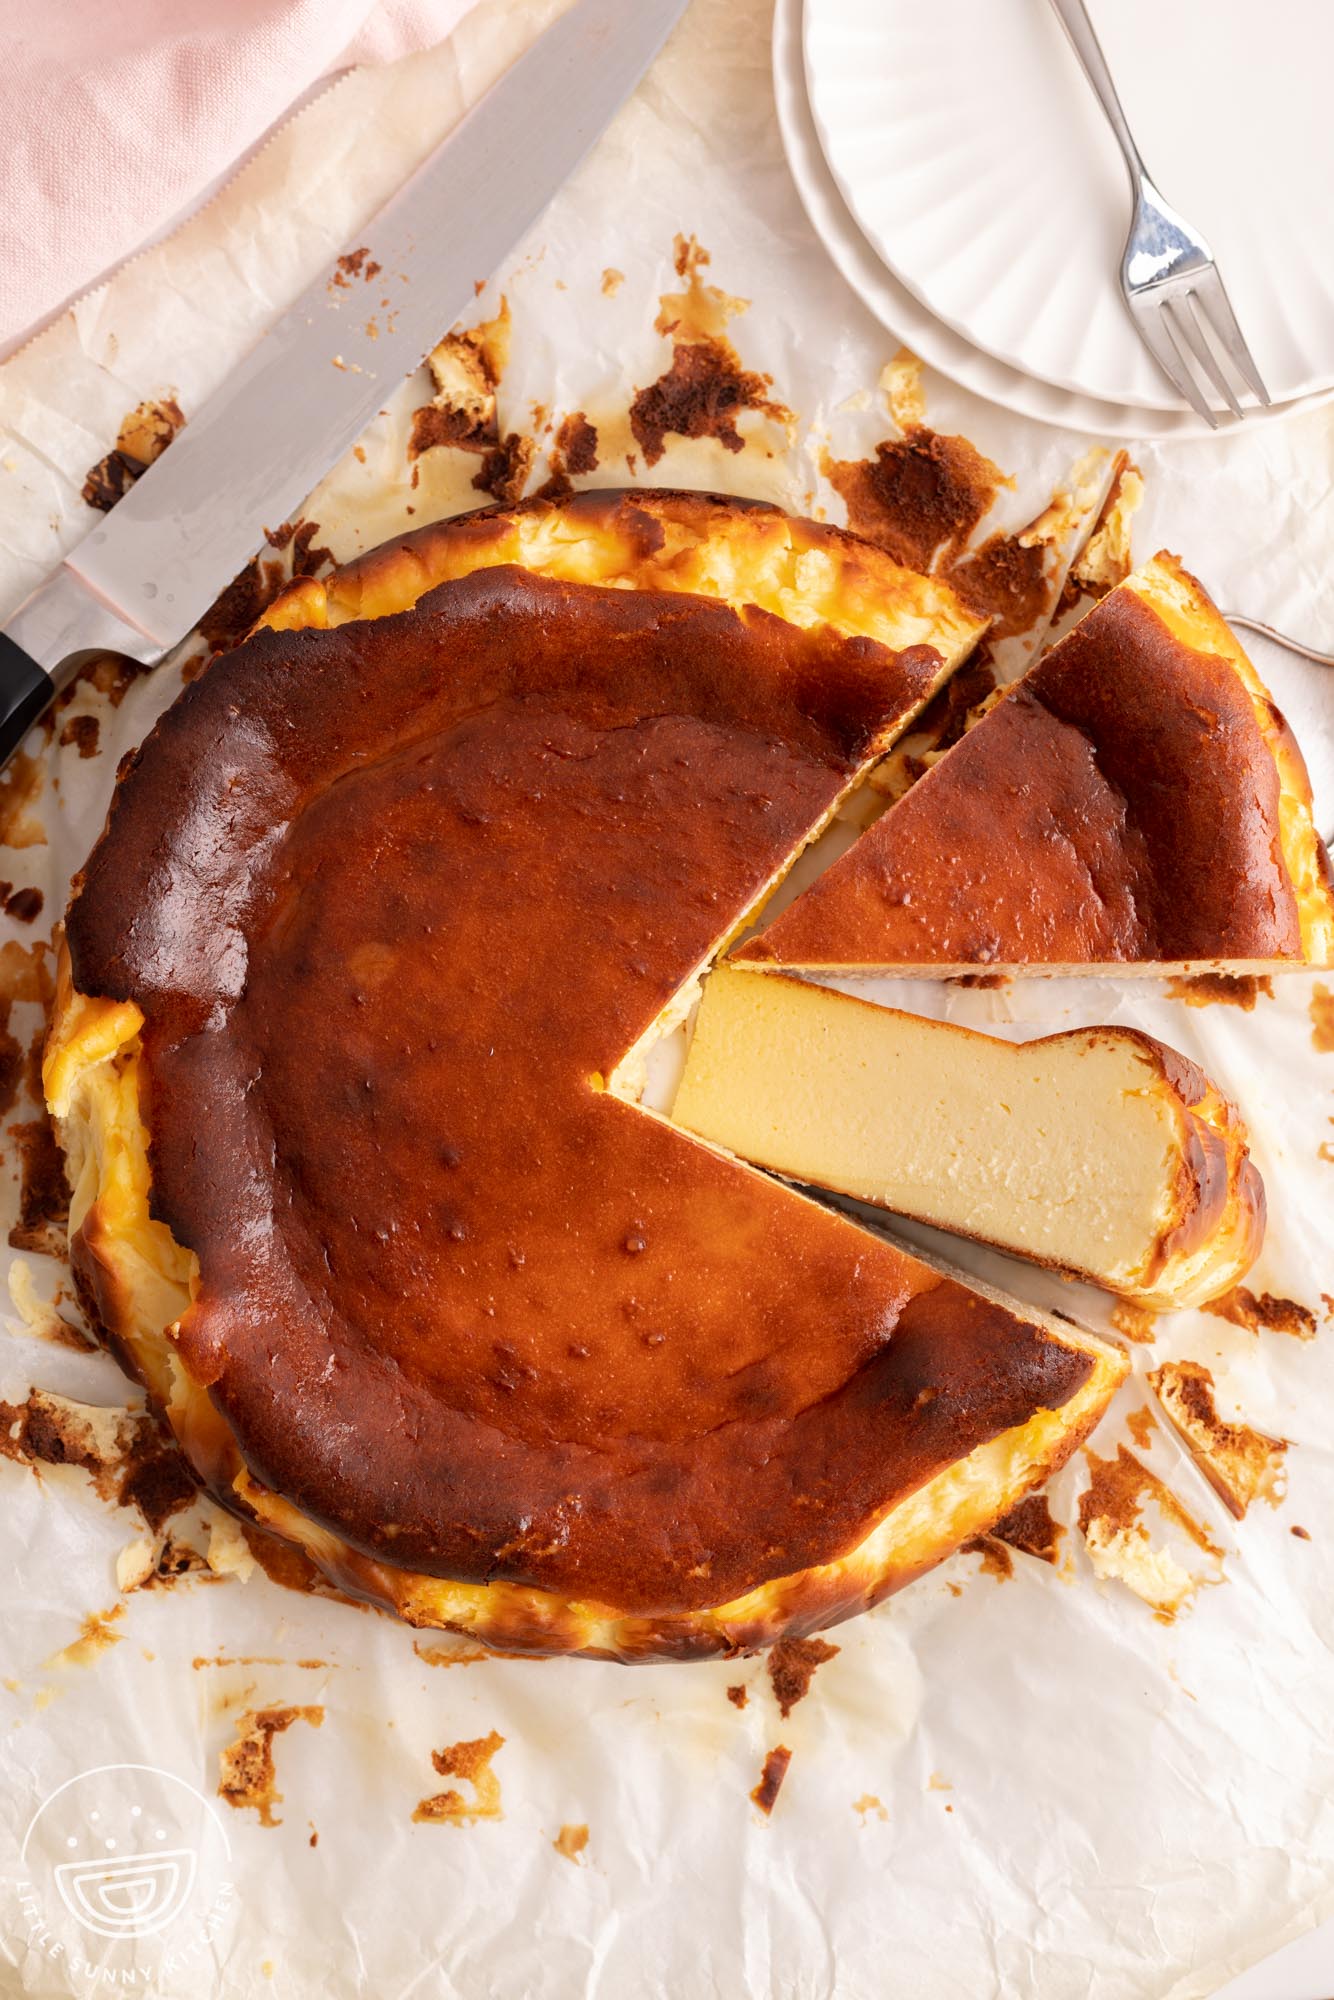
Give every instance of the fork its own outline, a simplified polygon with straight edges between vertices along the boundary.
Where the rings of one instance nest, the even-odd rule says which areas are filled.
[[[1225,364],[1229,363],[1244,395],[1248,388],[1265,408],[1272,402],[1241,333],[1208,243],[1167,204],[1148,174],[1132,136],[1084,0],[1050,0],[1118,142],[1130,175],[1135,207],[1119,274],[1123,297],[1141,340],[1171,385],[1211,427],[1217,429],[1221,414],[1212,406],[1211,393],[1220,397],[1235,419],[1244,414]]]

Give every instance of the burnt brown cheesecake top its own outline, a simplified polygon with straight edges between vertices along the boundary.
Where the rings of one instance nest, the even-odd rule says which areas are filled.
[[[1100,963],[1324,962],[1334,933],[1327,861],[1311,820],[1309,784],[1292,736],[1209,600],[1171,558],[1160,557],[1103,600],[800,898],[734,955],[750,964],[889,967],[1076,966]]]
[[[409,611],[322,630],[263,632],[214,663],[165,716],[125,775],[67,921],[74,986],[142,1010],[140,1081],[156,1216],[199,1260],[198,1292],[175,1337],[184,1367],[208,1388],[254,1477],[368,1554],[439,1577],[524,1582],[638,1610],[703,1606],[849,1550],[895,1500],[980,1443],[1071,1397],[1091,1370],[1088,1356],[843,1219],[708,1149],[615,1093],[616,1067],[827,814],[859,767],[938,679],[940,660],[698,598],[554,582],[501,566],[432,589]]]

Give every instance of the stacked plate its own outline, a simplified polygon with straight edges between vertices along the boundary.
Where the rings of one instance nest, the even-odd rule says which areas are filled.
[[[1118,148],[1049,5],[1033,0],[776,0],[773,53],[777,107],[788,159],[809,218],[844,277],[899,341],[960,385],[1027,416],[1103,435],[1143,438],[1201,435],[1207,427],[1177,396],[1139,341],[1121,299],[1117,274],[1131,207],[1127,176]],[[1322,85],[1334,69],[1334,8],[1312,8],[1301,0],[1231,0],[1225,9],[1164,8],[1159,0],[1104,0],[1090,8],[1141,152],[1167,197],[1211,242],[1242,330],[1273,397],[1273,412],[1249,411],[1246,422],[1308,406],[1334,392],[1334,259],[1329,255],[1327,205],[1334,178],[1334,130]]]

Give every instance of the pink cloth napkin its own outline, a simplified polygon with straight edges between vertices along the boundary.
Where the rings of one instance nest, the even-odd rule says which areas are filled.
[[[10,0],[0,68],[3,197],[0,201],[0,349],[10,345],[181,215],[325,73],[358,62],[384,62],[447,36],[473,0],[111,0]]]

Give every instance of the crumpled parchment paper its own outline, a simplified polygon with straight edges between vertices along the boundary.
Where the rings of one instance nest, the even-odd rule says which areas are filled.
[[[1059,1561],[966,1553],[871,1615],[839,1628],[805,1698],[782,1716],[763,1659],[671,1669],[454,1657],[429,1634],[270,1582],[215,1525],[212,1568],[120,1594],[161,1552],[137,1515],[98,1496],[86,1471],[0,1462],[7,1586],[1,1633],[0,1942],[13,1992],[258,1996],[418,1995],[792,2000],[1013,1995],[1042,2000],[1200,1995],[1334,1908],[1333,1311],[1334,1057],[1314,1047],[1315,977],[1294,975],[1253,1006],[1188,1006],[1149,983],[1032,981],[990,991],[884,985],[878,996],[1015,1035],[1104,1020],[1143,1026],[1196,1059],[1241,1103],[1270,1198],[1270,1235],[1249,1287],[1309,1309],[1311,1339],[1195,1312],[1160,1318],[1094,1448],[1105,1459],[1124,1443],[1160,1474],[1221,1553],[1192,1555],[1200,1587],[1170,1623],[1118,1581],[1097,1581],[1073,1523],[1090,1471],[1082,1454],[1053,1485]],[[500,429],[537,438],[536,485],[560,418],[578,410],[599,428],[598,484],[625,481],[629,399],[669,364],[658,301],[680,291],[673,242],[692,233],[712,256],[700,277],[737,301],[726,334],[794,422],[742,414],[743,451],[673,440],[649,478],[756,494],[842,518],[820,457],[856,458],[892,431],[879,379],[897,344],[844,288],[810,232],[781,155],[770,101],[766,0],[695,0],[681,30],[594,155],[476,304],[479,323],[509,300],[512,350],[496,396]],[[92,522],[80,486],[136,402],[172,394],[188,418],[285,301],[343,243],[557,7],[489,0],[443,49],[337,84],[285,130],[209,208],[0,370],[0,614],[12,608]],[[1136,553],[1176,549],[1224,602],[1334,647],[1334,607],[1322,589],[1334,527],[1334,407],[1209,443],[1145,447]],[[26,821],[45,841],[0,851],[0,874],[45,896],[36,924],[5,920],[0,965],[14,993],[37,990],[41,941],[100,825],[118,761],[180,684],[172,667],[110,698],[84,687],[64,717],[97,716],[100,754],[53,746]],[[424,374],[403,389],[305,510],[337,557],[480,499],[477,456],[440,449],[408,464],[409,419],[432,389]],[[1289,1443],[1286,1497],[1233,1521],[1169,1431],[1141,1420],[1147,1368],[1183,1356],[1209,1366],[1220,1410]],[[54,1340],[33,1299],[64,1298],[60,1264],[25,1250],[0,1355],[0,1394],[20,1405],[31,1387],[122,1411],[135,1395],[106,1356]],[[927,376],[927,422],[968,436],[1013,478],[989,525],[1031,521],[1094,441],[1021,422]],[[91,1928],[64,1860],[137,1855],[149,1841],[188,1882],[178,1916],[137,1936]],[[1323,824],[1334,820],[1334,721],[1328,680],[1259,644],[1255,656],[1309,753]],[[978,1248],[938,1239],[954,1262],[1104,1327],[1108,1300]],[[750,1800],[766,1754],[783,1744],[792,1760],[769,1817]],[[167,1524],[178,1546],[210,1547],[198,1512]],[[40,1007],[17,997],[10,1028],[22,1044],[40,1027]]]

